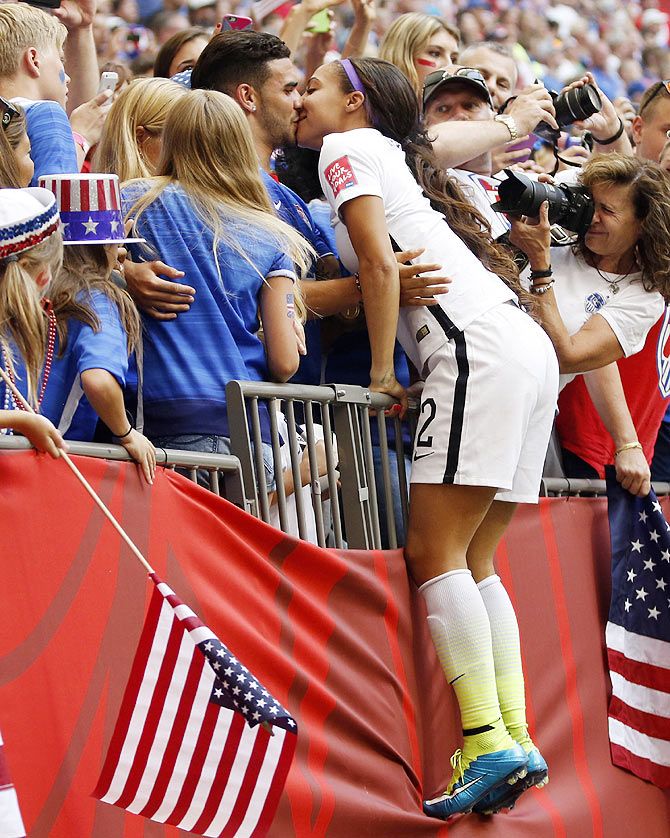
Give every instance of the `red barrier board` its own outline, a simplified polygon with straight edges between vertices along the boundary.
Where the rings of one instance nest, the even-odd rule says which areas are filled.
[[[520,509],[498,554],[498,567],[518,610],[528,683],[529,715],[536,739],[551,766],[549,787],[527,793],[512,813],[487,819],[469,815],[447,826],[423,817],[420,800],[442,791],[450,773],[449,758],[459,739],[454,700],[438,667],[426,627],[422,601],[408,581],[401,552],[323,550],[288,537],[171,472],[160,472],[152,489],[141,482],[134,466],[80,458],[76,461],[158,572],[293,714],[299,725],[298,748],[270,835],[342,838],[445,835],[543,838],[569,836],[666,838],[670,831],[670,795],[611,765],[607,735],[607,683],[603,637],[609,598],[609,548],[605,500],[553,499]],[[28,452],[2,452],[0,460],[0,728],[28,834],[36,838],[123,838],[185,834],[93,800],[92,796],[116,718],[150,594],[146,575],[64,465]]]

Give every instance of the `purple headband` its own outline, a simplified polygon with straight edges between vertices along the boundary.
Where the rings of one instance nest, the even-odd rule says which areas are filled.
[[[340,62],[351,84],[355,90],[365,95],[366,91],[351,61],[348,59],[341,60]]]
[[[377,122],[371,109],[365,88],[356,70],[351,61],[347,58],[339,61],[346,74],[348,79],[355,90],[362,93],[365,97],[364,106],[367,114],[374,127],[377,127]]]

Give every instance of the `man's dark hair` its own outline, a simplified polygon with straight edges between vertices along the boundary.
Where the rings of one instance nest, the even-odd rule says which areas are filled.
[[[253,31],[229,31],[215,36],[205,48],[192,71],[191,82],[192,89],[212,89],[233,96],[238,84],[248,84],[257,89],[261,88],[270,75],[268,65],[270,61],[290,57],[290,50],[282,40],[272,34]]]

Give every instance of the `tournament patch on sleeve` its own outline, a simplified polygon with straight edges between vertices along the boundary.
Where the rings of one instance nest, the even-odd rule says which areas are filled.
[[[335,160],[326,170],[325,175],[326,179],[332,190],[335,198],[344,189],[348,188],[357,184],[358,182],[352,168],[347,154]]]

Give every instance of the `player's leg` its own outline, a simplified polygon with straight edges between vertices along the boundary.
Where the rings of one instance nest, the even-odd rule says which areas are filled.
[[[474,535],[468,548],[467,560],[487,611],[491,628],[492,644],[498,696],[503,719],[512,737],[528,751],[533,747],[528,735],[525,708],[525,697],[518,624],[511,601],[494,567],[494,554],[516,508],[516,504],[494,500],[479,528]]]
[[[485,487],[413,483],[411,487],[409,528],[405,553],[412,574],[419,585],[427,605],[430,631],[447,681],[453,686],[459,704],[464,740],[461,763],[454,765],[454,775],[445,795],[424,805],[427,813],[442,817],[469,810],[486,793],[525,769],[525,758],[507,732],[499,707],[489,619],[483,600],[467,564],[468,546],[486,516],[496,490]]]

